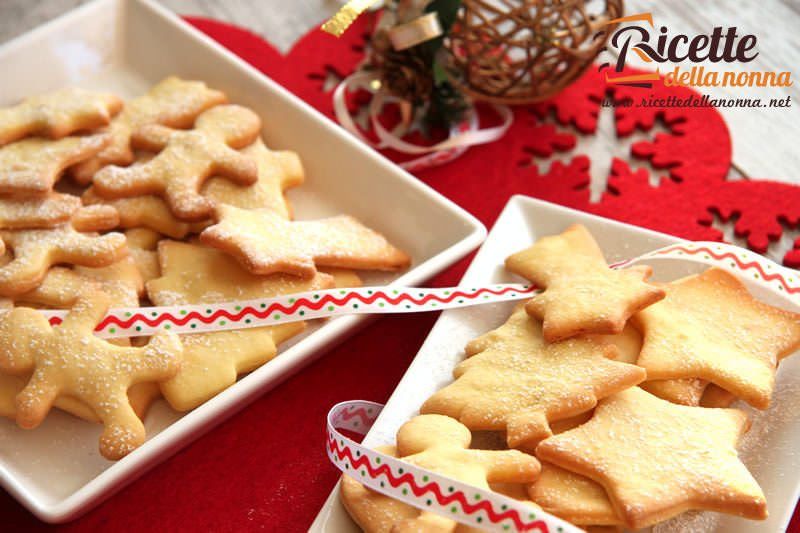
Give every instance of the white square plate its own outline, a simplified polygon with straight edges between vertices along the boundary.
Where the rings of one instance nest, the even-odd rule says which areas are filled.
[[[782,530],[788,525],[800,493],[800,457],[795,448],[800,439],[800,419],[796,415],[800,410],[800,357],[796,355],[781,362],[772,407],[766,412],[753,411],[737,402],[736,406],[747,410],[754,424],[740,445],[740,455],[765,492],[770,514],[769,520],[759,522],[713,513],[698,513],[677,518],[656,529],[663,532],[770,533]],[[504,270],[503,263],[507,256],[529,246],[540,237],[560,233],[573,223],[584,224],[595,237],[610,263],[629,258],[681,240],[675,237],[599,217],[523,196],[515,196],[508,203],[462,280],[461,285],[468,286],[521,281]],[[452,381],[452,370],[464,357],[463,349],[468,341],[503,324],[516,303],[511,302],[444,311],[364,441],[370,447],[394,443],[397,429],[406,421],[417,414],[420,406],[430,395]],[[311,527],[312,532],[339,533],[359,531],[340,502],[337,485]],[[660,260],[651,262],[655,279],[667,281],[704,269],[684,262]]]
[[[269,147],[298,151],[305,167],[308,183],[289,195],[298,218],[312,218],[348,212],[382,233],[413,257],[413,267],[402,274],[364,276],[365,284],[420,284],[480,245],[487,231],[474,217],[360,143],[293,95],[169,12],[148,0],[97,0],[0,47],[0,105],[11,104],[26,96],[69,85],[116,92],[125,97],[135,96],[168,75],[201,80],[227,93],[231,101],[254,109],[265,121],[264,138]],[[0,483],[43,521],[66,521],[81,513],[228,416],[351,333],[365,317],[346,317],[310,327],[307,333],[285,346],[278,357],[192,412],[180,415],[159,401],[145,419],[149,442],[117,464],[105,460],[96,452],[100,428],[54,411],[37,431],[23,431],[7,420],[0,420]]]

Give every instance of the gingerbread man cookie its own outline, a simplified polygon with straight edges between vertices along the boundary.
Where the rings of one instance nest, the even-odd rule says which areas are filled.
[[[198,81],[189,81],[171,76],[154,86],[144,95],[127,102],[123,110],[110,124],[109,131],[111,138],[110,144],[95,156],[70,168],[71,176],[81,185],[88,185],[97,171],[107,165],[127,166],[135,160],[130,141],[132,132],[142,126],[149,124],[159,124],[170,127],[183,129],[191,127],[198,115],[209,108],[227,101],[225,94],[208,88],[205,83]]]
[[[452,418],[438,415],[420,415],[405,423],[397,433],[397,454],[402,460],[480,488],[490,489],[490,483],[524,483],[534,481],[540,472],[540,466],[536,458],[516,450],[481,450],[469,449],[471,434],[467,428]],[[367,531],[385,531],[385,526],[393,519],[391,531],[452,531],[457,527],[454,521],[436,514],[418,511],[403,504],[389,503],[379,496],[374,497],[377,509],[365,509],[362,493],[352,481],[345,478],[342,484],[343,502],[353,518]]]
[[[162,195],[175,217],[189,221],[197,221],[211,216],[213,204],[199,192],[204,181],[213,175],[223,176],[242,185],[251,185],[258,180],[258,167],[253,159],[235,150],[251,143],[256,139],[261,126],[260,118],[251,111],[241,106],[225,105],[212,108],[199,116],[193,130],[175,130],[156,124],[142,126],[133,133],[132,141],[134,146],[152,151],[159,151],[158,155],[145,163],[127,168],[111,166],[102,169],[93,177],[96,194],[108,198],[116,198],[146,195]]]
[[[55,228],[35,230],[0,230],[0,238],[14,252],[13,260],[0,268],[0,296],[14,296],[34,289],[41,281],[50,267],[55,264],[66,263],[96,267],[107,266],[126,256],[128,252],[126,247],[124,234],[110,233],[100,236],[95,234],[78,232],[69,223]]]
[[[103,133],[92,135],[67,137],[57,140],[35,138],[25,139],[0,148],[0,194],[33,195],[40,196],[50,192],[64,170],[69,166],[89,158],[102,150],[110,141],[110,135]]]
[[[131,406],[127,396],[128,389],[135,383],[168,379],[178,371],[182,348],[176,335],[161,333],[153,337],[148,345],[142,348],[115,346],[95,336],[93,330],[109,308],[110,300],[103,292],[93,292],[81,297],[60,325],[52,327],[41,313],[30,308],[18,307],[0,317],[0,370],[15,374],[33,371],[33,376],[16,398],[16,421],[21,427],[31,429],[39,425],[47,414],[56,398],[63,395],[73,397],[87,404],[106,426],[100,439],[100,453],[108,459],[121,459],[145,441],[145,429]]]

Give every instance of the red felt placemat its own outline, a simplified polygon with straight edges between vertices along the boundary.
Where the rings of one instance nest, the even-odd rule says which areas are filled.
[[[710,225],[713,218],[736,221],[736,233],[761,252],[787,228],[800,224],[800,187],[767,181],[727,181],[731,158],[731,143],[726,125],[716,110],[705,108],[687,110],[619,108],[615,116],[618,135],[625,136],[662,122],[667,131],[633,145],[630,158],[614,160],[606,191],[598,203],[590,202],[588,189],[591,160],[578,154],[566,161],[543,164],[540,160],[570,149],[576,144],[575,130],[592,134],[606,86],[593,71],[548,104],[515,109],[515,124],[502,142],[470,149],[464,157],[446,166],[424,171],[418,177],[490,226],[512,194],[522,193],[692,239],[720,239],[721,233]],[[339,401],[355,399],[386,401],[437,318],[434,313],[380,318],[301,372],[136,481],[85,516],[59,528],[69,531],[306,531],[337,479],[337,471],[328,463],[324,450],[324,419],[328,409]],[[191,23],[331,117],[330,93],[324,90],[326,77],[342,77],[352,71],[363,55],[363,40],[373,21],[363,16],[341,40],[314,30],[298,42],[285,57],[258,36],[236,27],[215,21],[191,17]],[[1,531],[48,529],[5,493],[0,493]],[[468,257],[433,280],[432,285],[456,284],[466,268]],[[636,168],[644,157],[664,172],[657,186],[651,185],[647,168]],[[800,266],[800,239],[783,260],[787,265]],[[622,87],[612,94],[616,98],[637,95]],[[800,515],[794,514],[791,531],[800,528]],[[671,88],[680,97],[687,89]]]

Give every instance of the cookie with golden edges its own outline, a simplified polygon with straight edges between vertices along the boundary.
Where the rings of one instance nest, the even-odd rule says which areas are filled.
[[[678,405],[658,398],[635,386],[600,401],[591,420],[577,428],[542,441],[537,447],[536,454],[540,459],[589,478],[603,486],[617,514],[628,527],[636,529],[649,526],[688,510],[708,510],[733,514],[752,519],[763,519],[767,517],[766,500],[761,489],[737,456],[736,444],[749,427],[749,420],[744,412],[734,409],[710,409]]]
[[[620,333],[631,315],[664,297],[663,290],[645,282],[652,271],[647,267],[636,267],[620,270],[614,270],[609,268],[598,245],[586,228],[580,225],[573,225],[560,234],[539,239],[532,247],[509,256],[504,263],[508,270],[529,280],[544,291],[529,302],[526,308],[530,315],[543,321],[544,338],[550,343],[580,334],[592,333],[599,334]]]
[[[757,408],[763,409],[769,406],[777,362],[800,347],[800,315],[772,307],[754,298],[739,279],[721,269],[712,268],[701,274],[672,282],[666,286],[667,296],[664,300],[640,312],[635,318],[638,328],[643,332],[644,342],[638,364],[646,369],[650,379],[674,379],[697,378],[714,383]]]
[[[396,455],[405,461],[477,487],[489,489],[496,484],[519,484],[534,480],[539,474],[539,463],[534,457],[515,450],[481,450],[469,449],[471,436],[468,429],[453,419],[437,415],[419,415],[403,425],[398,432]],[[367,489],[347,476],[343,476],[340,488],[343,503],[353,519],[367,532],[399,531],[475,531],[444,517],[428,512],[423,512]],[[507,490],[508,486],[497,486],[502,490]],[[537,507],[531,503],[532,509]]]
[[[696,379],[678,379],[674,380],[647,380],[638,386],[659,397],[679,404],[697,406],[707,384],[705,381]],[[618,354],[614,360],[631,364],[636,364],[640,353],[643,341],[641,334],[629,322],[621,334],[603,335],[596,336],[606,341],[616,345],[618,349]]]
[[[646,373],[641,367],[612,360],[617,350],[615,346],[596,338],[574,338],[556,343],[548,343],[543,336],[541,322],[530,317],[521,304],[502,326],[470,342],[466,348],[467,358],[454,369],[455,381],[437,392],[422,405],[420,412],[448,415],[459,420],[472,430],[506,430],[509,447],[530,450],[541,440],[551,435],[550,422],[569,418],[592,409],[599,399],[636,385],[645,379]]]
[[[157,245],[162,236],[157,232],[144,228],[136,228],[125,231],[126,241],[132,258],[144,282],[160,277],[161,273],[158,260]]]
[[[119,112],[123,105],[122,101],[113,94],[93,92],[73,87],[70,87],[27,98],[15,106],[0,108],[0,146],[31,136],[59,139],[76,132],[92,130],[109,124],[111,118]]]
[[[50,269],[39,287],[15,298],[16,305],[60,309],[69,309],[75,304],[81,295],[95,291],[103,291],[111,298],[110,307],[138,307],[139,296],[143,291],[143,280],[129,256],[120,261],[107,267],[93,268],[77,267],[73,270],[61,267],[55,267]],[[14,398],[24,387],[31,376],[11,376],[0,373],[0,415],[14,418],[16,411],[14,404]],[[154,383],[137,383],[128,390],[128,398],[136,414],[143,419],[154,400],[160,396],[158,385]],[[99,419],[89,407],[74,398],[63,396],[56,399],[55,406],[89,422],[99,422]],[[120,346],[131,346],[130,339],[126,338],[109,339],[110,343]]]
[[[129,403],[127,391],[135,383],[167,379],[176,373],[180,364],[181,348],[178,338],[174,334],[165,333],[154,336],[148,345],[142,348],[116,346],[95,336],[92,331],[108,310],[110,302],[109,297],[100,291],[83,295],[59,326],[51,327],[46,318],[34,309],[18,307],[0,316],[0,370],[13,374],[24,374],[33,370],[33,376],[16,398],[16,421],[21,427],[29,429],[37,427],[47,414],[57,397],[66,396],[78,399],[91,408],[104,424],[104,430],[100,438],[100,451],[103,456],[113,460],[122,458],[145,441],[144,427]]]
[[[146,282],[149,299],[157,305],[199,304],[252,299],[332,287],[334,282],[330,276],[319,274],[310,280],[301,280],[295,277],[282,275],[264,276],[253,275],[245,270],[232,258],[217,250],[200,245],[164,240],[157,245],[162,277]],[[182,336],[184,355],[180,372],[173,378],[161,384],[162,393],[173,408],[182,411],[192,409],[236,382],[238,375],[253,370],[273,358],[277,353],[277,345],[302,331],[306,325],[302,322],[293,322],[280,325],[220,332],[202,333]]]
[[[24,198],[0,197],[0,229],[37,229],[54,227],[69,221],[72,216],[81,206],[80,199],[72,195],[53,192],[39,197]]]
[[[0,268],[0,296],[15,296],[32,290],[40,283],[51,266],[62,263],[94,267],[107,266],[125,257],[128,253],[124,235],[117,233],[109,233],[101,236],[94,233],[79,232],[70,223],[49,229],[15,230],[0,230],[0,238],[13,253],[13,259]]]
[[[724,408],[728,407],[736,401],[736,396],[722,388],[710,383],[706,388],[699,403],[700,406],[710,408]]]
[[[539,505],[545,511],[579,526],[597,525],[606,526],[614,526],[622,524],[613,507],[603,487],[590,479],[579,475],[546,462],[542,462],[541,476],[527,488],[530,499]]]
[[[299,158],[296,153],[289,151],[270,151],[260,138],[240,152],[250,157],[256,162],[258,170],[258,179],[254,184],[245,186],[239,185],[221,177],[212,177],[202,186],[202,194],[216,204],[226,204],[245,209],[269,208],[285,218],[291,218],[291,208],[284,194],[287,189],[301,185],[304,180],[304,172]]]
[[[93,157],[70,168],[70,174],[80,185],[88,185],[97,171],[108,165],[128,166],[134,161],[134,155],[131,145],[131,135],[137,128],[149,124],[159,124],[174,128],[190,128],[199,114],[212,107],[227,102],[225,93],[208,88],[204,82],[184,80],[171,75],[154,86],[145,94],[126,103],[124,109],[111,123],[108,129],[111,139],[109,145]]]
[[[159,153],[154,158],[142,164],[129,167],[109,166],[102,169],[93,177],[94,189],[99,196],[112,199],[156,194],[165,200],[174,216],[185,221],[200,221],[212,215],[212,202],[200,194],[200,189],[205,180],[212,176],[221,176],[242,185],[251,185],[258,180],[258,169],[254,159],[235,150],[253,142],[257,136],[261,126],[260,118],[244,106],[224,105],[209,109],[199,116],[193,130],[177,130],[154,124],[142,126],[133,133],[132,142],[135,147]]]
[[[0,194],[11,194],[21,196],[41,196],[49,193],[66,168],[87,159],[100,152],[110,141],[110,135],[103,133],[91,135],[66,137],[58,140],[38,138],[30,138],[0,147]]]
[[[281,272],[305,278],[313,276],[316,272],[316,266],[380,270],[397,270],[409,265],[411,257],[390,244],[383,236],[365,226],[352,217],[340,216],[314,221],[288,221],[269,209],[246,210],[223,204],[216,207],[216,224],[203,231],[200,236],[201,242],[224,251],[237,258],[241,264],[251,272],[264,275]]]

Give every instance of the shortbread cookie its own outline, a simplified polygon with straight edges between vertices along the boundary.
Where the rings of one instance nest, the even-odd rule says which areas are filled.
[[[94,234],[77,232],[69,223],[52,229],[30,230],[0,230],[0,237],[14,253],[13,260],[0,268],[0,295],[12,296],[24,293],[33,289],[39,284],[51,266],[60,263],[66,263],[96,267],[107,266],[127,255],[124,235],[117,233],[111,233],[101,236]]]
[[[104,267],[96,267],[74,266],[75,272],[84,277],[99,283],[101,290],[109,296],[113,307],[137,307],[139,303],[139,297],[145,294],[144,280],[133,258],[129,255],[116,262]]]
[[[209,108],[228,101],[224,93],[210,89],[203,82],[182,80],[173,76],[165,79],[153,87],[144,95],[126,103],[124,110],[110,123],[109,132],[112,138],[110,145],[94,157],[71,168],[70,173],[77,182],[83,185],[89,184],[95,173],[103,167],[110,164],[126,166],[132,163],[134,158],[130,140],[132,132],[142,126],[149,124],[158,124],[175,128],[188,128],[192,126],[196,117]]]
[[[246,210],[222,204],[216,208],[217,223],[202,232],[200,241],[233,255],[251,272],[258,274],[269,274],[281,272],[307,278],[312,277],[316,272],[315,265],[359,269],[396,270],[408,266],[410,262],[409,256],[393,246],[381,235],[348,216],[341,216],[315,221],[288,221],[269,209]]]
[[[708,382],[700,379],[670,379],[666,380],[649,380],[640,384],[641,388],[661,398],[674,403],[690,406],[698,406],[705,390],[708,386]]]
[[[257,136],[261,126],[260,118],[251,111],[243,107],[231,105],[213,107],[199,116],[193,130],[175,130],[159,125],[145,125],[135,131],[132,140],[134,146],[152,151],[159,151],[158,155],[145,163],[126,168],[115,166],[106,167],[98,172],[93,180],[96,193],[105,198],[116,198],[146,195],[158,195],[163,197],[176,217],[189,221],[199,221],[212,215],[213,203],[198,192],[204,181],[213,175],[222,176],[242,185],[251,185],[258,180],[258,169],[254,159],[235,150],[253,142]]]
[[[638,388],[631,388],[600,401],[591,420],[578,428],[544,440],[535,450],[538,458],[592,479],[604,487],[618,515],[628,527],[636,529],[646,527],[690,509],[707,510],[734,514],[753,519],[763,519],[767,517],[766,501],[761,489],[737,456],[736,443],[749,427],[748,415],[736,409],[709,409],[677,405],[658,398]]]
[[[397,455],[405,461],[480,488],[490,489],[490,483],[523,483],[535,480],[541,467],[534,457],[515,450],[479,450],[469,449],[471,435],[468,429],[453,419],[437,415],[419,415],[403,425],[397,434]],[[342,501],[353,519],[367,532],[398,531],[464,531],[452,520],[433,513],[420,511],[365,488],[347,476],[343,476],[341,488]]]
[[[269,208],[285,218],[291,218],[291,209],[284,195],[285,190],[303,184],[304,174],[301,162],[296,153],[288,151],[270,151],[259,137],[252,145],[240,151],[256,162],[258,169],[258,182],[248,186],[238,185],[226,179],[218,177],[210,178],[202,187],[202,194],[216,204],[227,204],[246,209]]]
[[[16,305],[23,306],[63,309],[68,309],[73,306],[81,295],[88,292],[101,290],[100,283],[81,275],[73,270],[65,267],[53,267],[47,271],[40,285],[30,291],[18,295],[14,299]]]
[[[52,139],[59,139],[75,132],[92,130],[109,124],[111,118],[119,112],[123,105],[122,101],[114,95],[106,93],[98,93],[76,88],[66,88],[45,94],[28,98],[16,106],[0,108],[0,147],[28,136],[46,137]]]
[[[333,278],[334,286],[337,288],[355,288],[363,286],[363,283],[358,274],[351,270],[336,268],[320,268],[319,272],[330,276]]]
[[[36,310],[20,307],[0,316],[0,369],[5,372],[17,374],[33,371],[33,376],[16,399],[16,421],[21,427],[30,429],[38,426],[47,414],[56,398],[63,395],[78,399],[90,407],[106,426],[100,439],[100,452],[106,458],[119,460],[145,441],[145,429],[128,401],[127,390],[135,383],[168,379],[176,373],[180,365],[181,347],[178,337],[169,333],[159,333],[145,348],[136,348],[115,346],[95,336],[93,330],[109,308],[110,299],[103,292],[93,292],[81,298],[59,326],[51,327],[45,317]]]
[[[351,477],[345,475],[341,478],[339,490],[342,502],[348,513],[365,533],[391,533],[397,525],[419,517],[421,511],[404,503],[370,489],[366,487]],[[493,491],[518,499],[529,502],[528,497],[522,484],[513,484],[491,483],[490,486]],[[444,531],[455,533],[480,533],[484,530],[446,521]],[[393,457],[397,457],[395,446],[382,446],[375,449]]]
[[[109,295],[111,307],[134,307],[138,305],[137,293],[143,289],[141,277],[135,268],[131,269],[131,258],[125,258],[120,261],[107,267],[97,269],[81,267],[72,270],[61,267],[54,267],[49,270],[40,286],[15,298],[17,305],[63,309],[68,309],[74,305],[80,296],[90,291],[102,291]],[[14,397],[23,389],[30,376],[10,376],[0,373],[0,416],[15,417]],[[152,403],[160,394],[159,385],[152,383],[137,383],[128,390],[128,398],[138,417],[143,418]],[[55,406],[89,422],[99,422],[99,419],[89,407],[74,398],[64,396],[56,399]],[[119,346],[130,346],[129,338],[121,338],[108,341]]]
[[[160,277],[161,273],[158,260],[157,245],[162,236],[159,233],[145,228],[137,228],[135,229],[130,229],[125,232],[126,239],[130,254],[144,282]]]
[[[640,312],[635,319],[644,336],[644,343],[638,364],[646,369],[649,379],[699,378],[716,384],[757,408],[763,409],[769,406],[777,361],[800,347],[800,315],[774,308],[755,299],[738,278],[720,269],[712,268],[699,275],[678,280],[665,286],[668,295],[663,301]]]
[[[30,138],[7,145],[0,148],[0,194],[33,195],[43,195],[51,192],[55,183],[67,167],[91,157],[101,151],[110,141],[110,135],[103,133],[93,135],[67,137],[57,140],[37,138]]]
[[[623,523],[617,515],[603,487],[590,479],[548,463],[544,461],[540,477],[528,488],[529,498],[542,507],[545,511],[579,526],[598,525],[619,525]]]
[[[707,386],[700,400],[699,405],[703,407],[712,408],[725,408],[730,406],[736,400],[736,396],[724,389],[712,383]]]
[[[112,229],[119,225],[119,215],[116,209],[110,206],[104,205],[95,205],[91,206],[83,206],[72,215],[70,222],[73,228],[77,231],[81,232],[104,231]]]
[[[696,379],[678,379],[676,380],[648,380],[638,385],[642,388],[663,399],[686,405],[697,406],[705,388],[708,382]],[[643,340],[641,334],[629,323],[620,334],[612,335],[602,335],[596,336],[617,346],[618,353],[614,360],[635,365],[641,351]]]
[[[616,347],[596,338],[575,338],[556,343],[544,341],[541,322],[529,316],[519,305],[504,325],[470,342],[466,348],[467,358],[454,369],[455,381],[430,397],[419,410],[423,413],[437,413],[454,417],[473,430],[506,430],[509,447],[530,450],[542,439],[552,435],[549,422],[571,417],[592,409],[599,399],[633,386],[645,379],[647,373],[640,367],[612,360],[617,351]]]
[[[508,270],[529,280],[544,291],[529,302],[526,309],[533,317],[543,320],[544,337],[549,343],[584,333],[620,333],[631,315],[664,297],[664,290],[645,282],[652,271],[647,267],[637,267],[621,270],[614,270],[609,268],[598,245],[586,228],[580,225],[573,225],[559,235],[541,238],[531,247],[507,258],[505,264]]]
[[[307,281],[286,275],[258,276],[245,271],[234,259],[219,251],[200,245],[164,240],[159,243],[159,255],[162,277],[147,282],[147,290],[151,301],[157,305],[199,304],[252,299],[332,287],[333,279],[323,273]],[[237,376],[261,366],[276,355],[278,344],[303,331],[304,322],[279,323],[274,326],[187,335],[183,336],[184,356],[180,372],[173,378],[160,384],[163,394],[173,408],[182,411],[194,408],[236,382]]]
[[[21,199],[0,197],[0,229],[37,229],[54,227],[70,220],[71,216],[81,207],[80,199],[72,195],[57,193],[51,193],[41,197],[25,198]]]
[[[175,217],[167,204],[161,197],[153,195],[146,195],[129,198],[107,199],[101,197],[95,192],[94,187],[89,187],[81,197],[85,205],[107,205],[113,207],[119,214],[119,227],[126,229],[144,228],[153,230],[161,234],[177,239],[182,239],[192,232],[200,233],[208,224],[190,223]]]
[[[421,511],[400,501],[369,489],[348,475],[342,475],[339,488],[342,503],[354,522],[366,533],[391,533],[395,525],[419,517]],[[384,446],[376,449],[381,452],[396,457],[396,449],[392,446]],[[0,403],[0,412],[2,409],[2,403]]]

